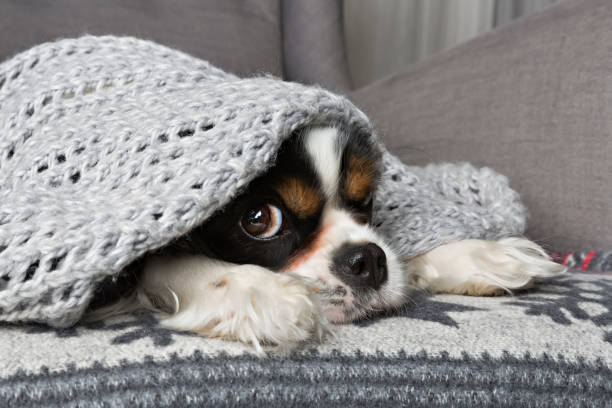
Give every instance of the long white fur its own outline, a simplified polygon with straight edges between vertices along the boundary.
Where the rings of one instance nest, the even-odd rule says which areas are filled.
[[[320,339],[328,330],[327,321],[342,323],[366,316],[373,311],[393,308],[404,304],[411,288],[416,287],[435,292],[486,295],[525,288],[535,280],[563,272],[565,268],[550,261],[541,247],[525,238],[505,238],[498,241],[466,240],[444,245],[403,263],[370,226],[357,223],[349,213],[334,206],[338,186],[340,163],[338,131],[333,128],[312,128],[305,135],[305,147],[313,162],[329,200],[324,209],[318,249],[304,261],[280,274],[255,265],[236,265],[201,256],[153,257],[147,261],[139,287],[134,295],[117,303],[97,316],[131,311],[140,306],[158,311],[163,326],[179,330],[194,331],[206,336],[229,338],[252,344],[259,353],[263,351],[262,345],[272,343],[281,346],[289,346],[312,339]],[[377,243],[387,256],[388,278],[375,295],[360,301],[346,284],[333,275],[330,268],[334,250],[345,243]],[[341,294],[334,303],[325,302],[325,297],[334,296],[335,292]]]
[[[492,295],[504,291],[509,293],[513,290],[523,289],[531,285],[536,279],[554,276],[565,271],[565,267],[551,261],[544,250],[533,242],[524,238],[509,237],[495,241],[473,240],[463,240],[438,247],[410,261],[407,267],[413,285],[435,293],[451,293],[475,295]]]

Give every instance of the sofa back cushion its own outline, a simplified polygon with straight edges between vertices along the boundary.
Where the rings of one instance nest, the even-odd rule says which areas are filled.
[[[281,0],[171,0],[27,0],[1,0],[0,5],[0,61],[37,44],[59,38],[74,37],[86,34],[101,35],[106,34],[134,36],[149,39],[168,46],[179,49],[206,60],[223,69],[241,75],[266,72],[282,76]]]

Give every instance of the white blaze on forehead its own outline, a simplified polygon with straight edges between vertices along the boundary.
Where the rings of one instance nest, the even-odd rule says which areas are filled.
[[[328,198],[335,194],[338,188],[340,168],[340,159],[337,145],[338,135],[337,129],[329,127],[315,127],[307,130],[304,141],[306,149],[311,158],[313,164],[321,182],[324,192]]]

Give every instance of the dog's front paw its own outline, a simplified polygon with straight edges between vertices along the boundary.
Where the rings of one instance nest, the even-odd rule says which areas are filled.
[[[224,301],[224,317],[215,327],[215,332],[225,337],[235,338],[241,341],[252,343],[255,348],[261,351],[261,344],[273,344],[284,347],[313,339],[321,340],[325,319],[315,293],[309,285],[302,280],[291,275],[272,273],[266,269],[251,265],[240,266],[239,276],[228,281],[227,297]]]
[[[441,246],[415,259],[408,265],[415,285],[435,293],[448,293],[472,295],[497,295],[530,287],[537,279],[551,277],[564,272],[567,268],[552,261],[541,247],[530,240],[511,237],[495,241],[473,240],[465,240]]]
[[[565,272],[566,267],[552,261],[544,250],[534,242],[524,238],[510,237],[487,243],[486,249],[474,252],[475,263],[479,269],[479,277],[493,286],[497,286],[497,291],[510,291],[528,288],[539,279],[551,277]]]
[[[235,267],[216,280],[210,281],[204,291],[198,291],[197,297],[179,299],[178,312],[162,320],[162,324],[167,327],[193,331],[204,336],[236,340],[252,344],[258,352],[263,352],[262,345],[276,345],[284,348],[311,340],[321,340],[328,327],[315,292],[311,286],[301,279],[289,274],[281,274],[253,265],[241,265]]]

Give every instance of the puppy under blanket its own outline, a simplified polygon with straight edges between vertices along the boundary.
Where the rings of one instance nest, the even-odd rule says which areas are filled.
[[[295,131],[308,126],[327,125],[376,138],[366,116],[346,99],[319,88],[284,82],[272,77],[237,78],[198,59],[153,43],[133,38],[85,37],[40,45],[0,64],[0,321],[37,321],[60,327],[74,324],[87,308],[97,284],[148,251],[158,248],[203,222],[244,189],[251,180],[273,165],[280,144]],[[523,232],[526,213],[516,193],[509,188],[506,179],[487,168],[477,169],[467,164],[441,164],[419,168],[406,166],[383,149],[384,169],[374,208],[374,224],[403,257],[410,258],[442,244],[465,238],[493,239]]]

